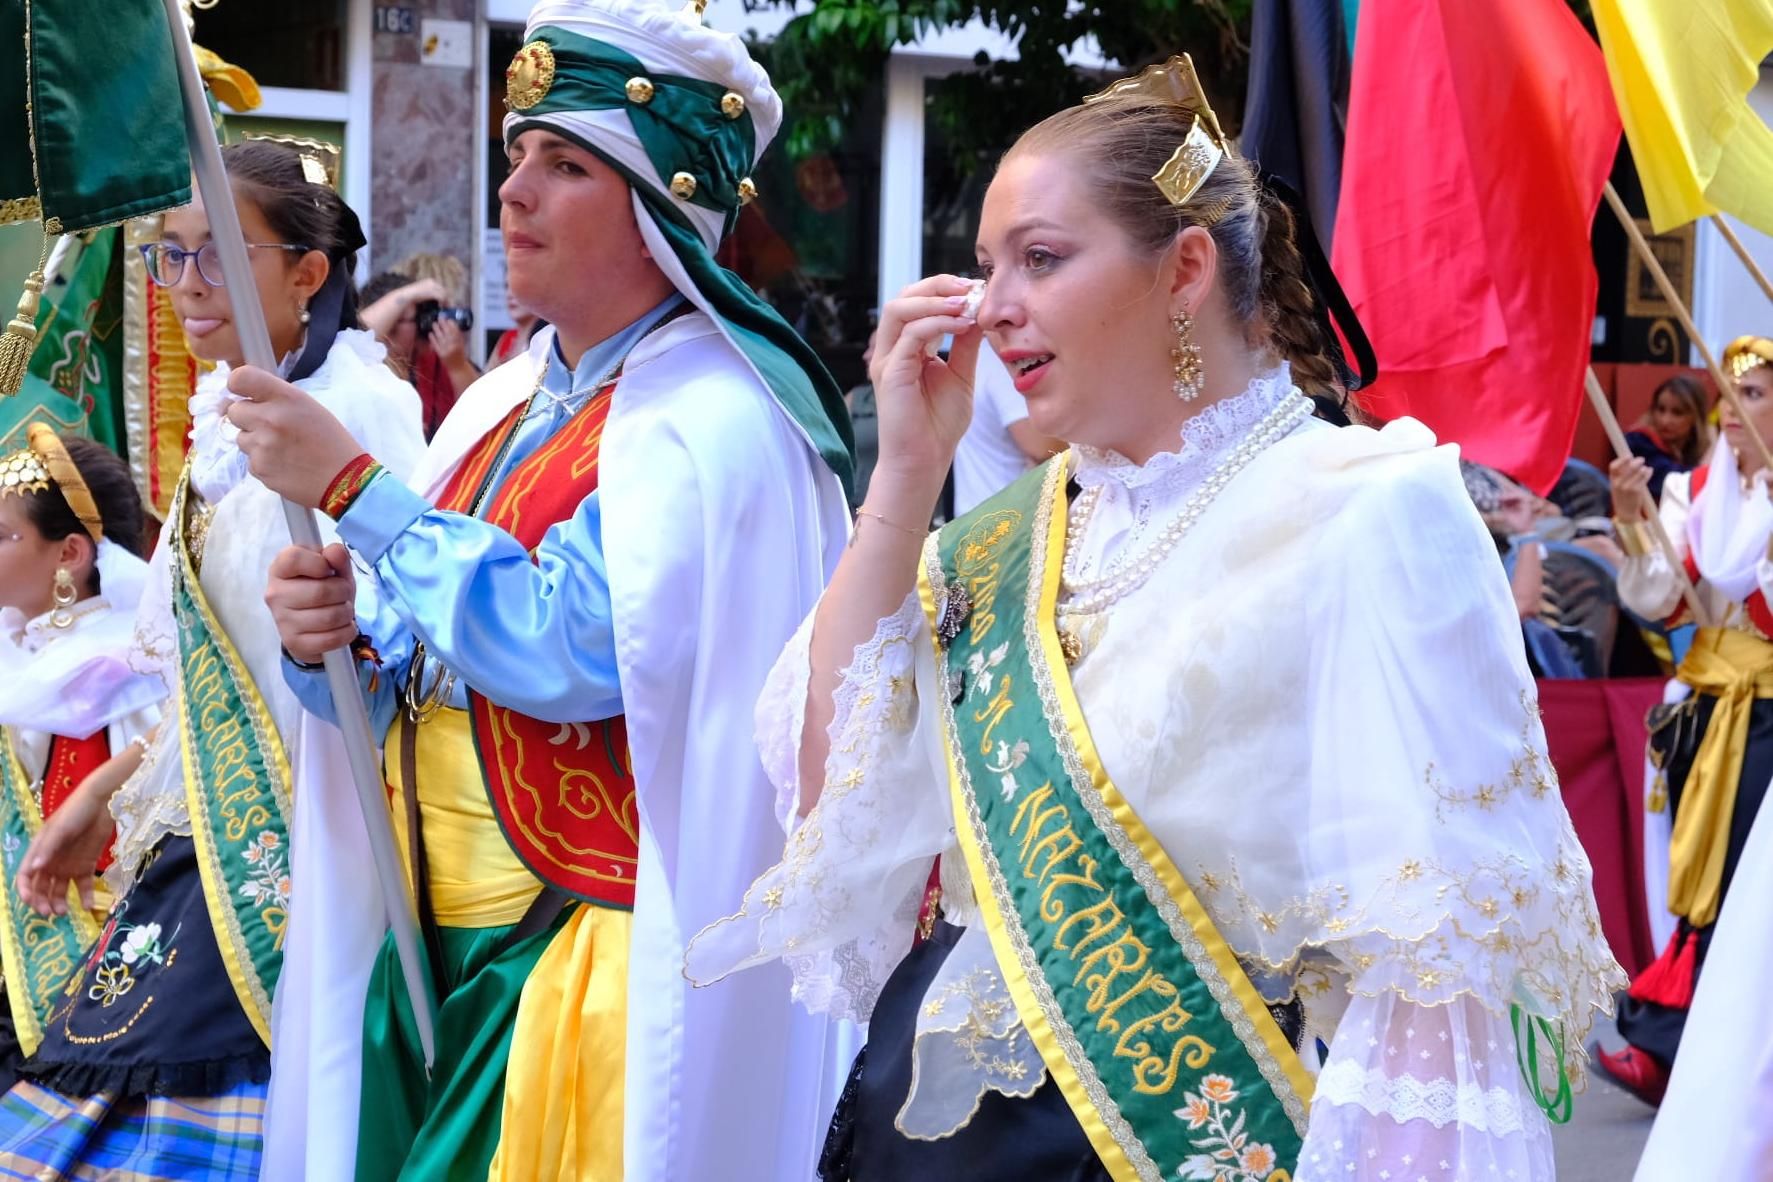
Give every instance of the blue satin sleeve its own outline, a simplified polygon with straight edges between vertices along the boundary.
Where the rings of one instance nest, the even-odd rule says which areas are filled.
[[[532,557],[508,532],[474,517],[434,509],[421,495],[385,476],[363,491],[338,523],[340,536],[375,571],[379,602],[394,618],[365,620],[388,669],[405,670],[413,637],[469,687],[501,706],[550,722],[595,721],[622,713],[609,590],[602,548],[599,498],[594,491],[567,520],[550,528]],[[406,644],[394,635],[396,623],[405,627]]]
[[[399,686],[403,684],[414,648],[414,638],[409,628],[381,597],[372,581],[359,577],[356,603],[359,630],[367,637],[381,663],[376,666],[358,662],[359,681],[368,704],[372,732],[380,742],[391,726],[399,701]],[[324,671],[300,668],[286,656],[283,662],[284,681],[306,711],[336,725],[337,715]]]

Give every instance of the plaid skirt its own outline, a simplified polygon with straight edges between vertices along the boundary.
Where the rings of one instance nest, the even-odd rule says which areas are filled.
[[[30,1179],[39,1182],[97,1182],[248,1182],[260,1176],[266,1084],[247,1082],[220,1096],[194,1098],[152,1096],[116,1099],[104,1093],[82,1098],[67,1097],[24,1080],[0,1098],[0,1179]]]

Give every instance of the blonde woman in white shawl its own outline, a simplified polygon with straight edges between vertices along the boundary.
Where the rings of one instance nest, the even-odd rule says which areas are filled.
[[[139,762],[167,691],[159,679],[133,671],[128,661],[134,618],[147,570],[140,556],[143,512],[129,469],[120,458],[92,440],[60,436],[45,423],[30,424],[27,448],[0,459],[0,671],[0,885],[0,941],[6,1005],[0,1012],[7,1087],[13,1082],[17,1055],[35,1052],[64,987],[99,932],[106,897],[95,890],[94,875],[108,863],[111,832],[106,804],[111,791]]]
[[[1648,496],[1649,468],[1639,459],[1614,461],[1611,472],[1616,519],[1629,556],[1617,579],[1621,601],[1645,617],[1687,622],[1679,575],[1649,539],[1644,522],[1657,512],[1683,560],[1712,626],[1701,628],[1675,676],[1693,692],[1680,703],[1652,715],[1651,753],[1659,768],[1673,820],[1668,879],[1668,908],[1679,922],[1655,961],[1635,978],[1620,1006],[1617,1027],[1629,1046],[1598,1058],[1604,1072],[1648,1104],[1662,1101],[1701,970],[1713,945],[1713,930],[1773,774],[1773,565],[1773,510],[1768,473],[1730,404],[1719,406],[1722,434],[1705,466],[1665,479],[1659,505]],[[1748,417],[1763,438],[1773,437],[1773,340],[1742,336],[1728,345],[1722,362],[1738,386]]]
[[[853,540],[819,606],[777,664],[758,709],[760,749],[791,831],[784,860],[747,892],[741,913],[696,938],[686,968],[694,980],[780,959],[808,1007],[869,1021],[869,1040],[828,1141],[827,1181],[1107,1182],[1552,1178],[1550,1118],[1566,1119],[1584,1031],[1620,977],[1600,934],[1586,865],[1547,762],[1512,598],[1456,462],[1418,422],[1334,429],[1301,391],[1338,395],[1289,208],[1228,147],[1186,59],[1174,59],[1035,126],[1008,152],[985,196],[977,245],[983,299],[953,275],[922,279],[884,307],[873,363],[882,448]],[[1074,445],[927,539],[924,528],[970,410],[972,360],[985,340],[1011,369],[1035,429]],[[950,333],[955,345],[944,363],[926,350]]]
[[[108,882],[119,898],[106,926],[13,1089],[0,1099],[0,1172],[45,1179],[88,1177],[254,1179],[276,1170],[303,1170],[304,1153],[323,1162],[316,1177],[346,1176],[325,1154],[349,1128],[316,1138],[300,1127],[307,1091],[355,1090],[357,1011],[384,913],[378,894],[362,887],[330,915],[314,915],[315,890],[358,873],[366,858],[327,812],[340,793],[355,811],[336,736],[305,727],[301,708],[282,683],[280,646],[261,592],[271,558],[289,539],[279,499],[250,475],[228,415],[227,377],[243,356],[201,203],[166,213],[161,240],[142,249],[149,278],[168,289],[193,353],[216,364],[192,396],[192,445],[138,613],[134,660],[172,687],[172,705],[142,768],[110,801],[118,832]],[[247,142],[223,152],[272,342],[288,376],[395,465],[410,468],[422,450],[416,393],[384,364],[384,348],[358,325],[351,269],[364,240],[357,219],[325,181],[325,161],[276,143]],[[274,1070],[292,1086],[297,1142],[290,1151],[271,1151],[265,1129],[268,1085]],[[349,1041],[325,1054],[313,1028],[336,1029]],[[313,961],[330,955],[332,979],[315,984]]]

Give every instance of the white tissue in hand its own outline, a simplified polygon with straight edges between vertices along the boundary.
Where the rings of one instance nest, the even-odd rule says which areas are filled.
[[[962,314],[969,319],[976,319],[978,315],[985,293],[985,281],[981,279],[976,279],[971,282]]]

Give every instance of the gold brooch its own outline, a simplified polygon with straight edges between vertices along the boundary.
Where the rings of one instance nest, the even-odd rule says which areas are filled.
[[[721,101],[721,108],[724,116],[730,120],[736,120],[742,116],[746,108],[746,103],[744,97],[736,92],[727,91]]]
[[[675,173],[670,183],[670,189],[679,198],[687,201],[693,197],[697,190],[697,180],[692,174],[682,171]]]
[[[625,85],[625,92],[628,99],[637,104],[645,104],[651,101],[655,93],[654,84],[647,78],[643,76],[636,76],[628,80]]]
[[[738,182],[737,191],[740,204],[745,206],[755,199],[758,193],[757,187],[751,177],[744,177]]]
[[[525,44],[513,58],[506,71],[506,103],[510,109],[520,111],[529,109],[541,102],[551,88],[556,72],[555,58],[549,45],[545,41],[536,40]]]

